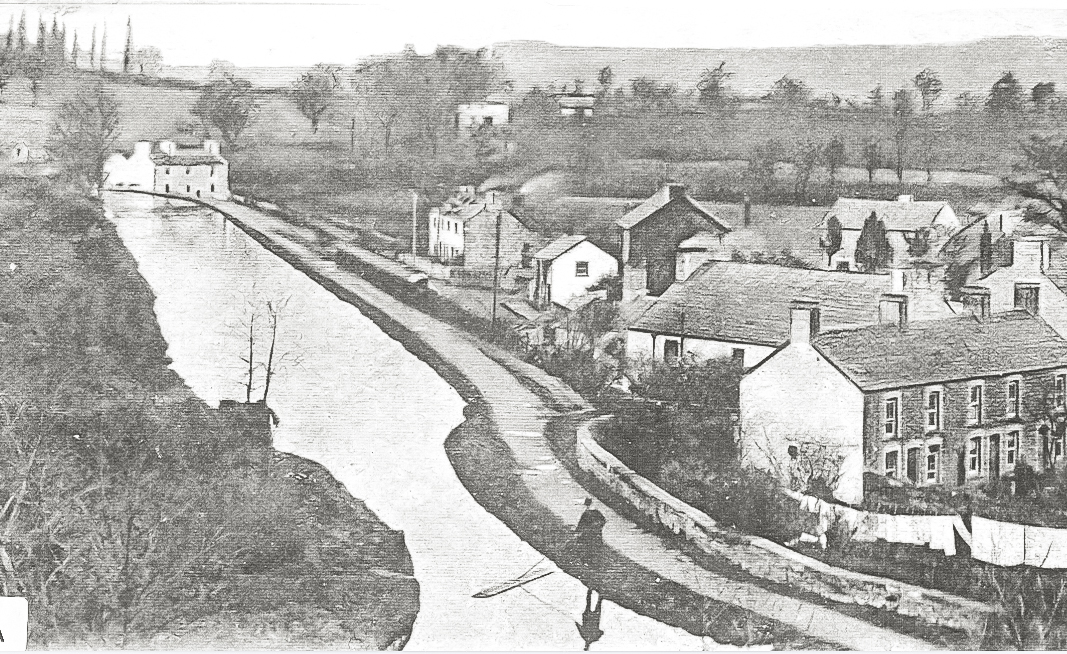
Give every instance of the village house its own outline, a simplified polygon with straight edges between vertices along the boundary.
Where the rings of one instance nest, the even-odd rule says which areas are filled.
[[[510,122],[510,108],[508,104],[500,102],[488,102],[462,104],[458,105],[455,121],[456,129],[464,129],[475,130],[482,127],[486,127],[506,125]]]
[[[534,254],[535,273],[529,288],[529,298],[536,308],[544,310],[552,305],[565,306],[575,298],[586,293],[589,287],[604,278],[618,274],[618,261],[611,255],[591,242],[583,235],[567,235],[558,238]]]
[[[743,377],[740,386],[740,447],[742,464],[768,470],[789,481],[798,470],[824,470],[838,500],[855,504],[863,500],[865,471],[916,485],[962,485],[997,479],[1023,461],[1036,467],[1051,465],[1063,455],[1063,442],[1047,426],[1052,416],[1063,413],[1067,383],[1067,342],[1039,318],[1019,310],[996,315],[977,313],[936,321],[910,322],[902,315],[898,323],[824,332],[822,305],[800,301],[791,305],[788,342]]]
[[[712,237],[727,233],[731,228],[690,196],[683,184],[667,183],[651,197],[616,221],[616,225],[621,229],[621,253],[623,292],[623,301],[627,302],[645,295],[658,296],[664,293],[675,280],[678,266],[677,258],[680,244],[700,233]]]
[[[950,237],[961,229],[961,222],[949,204],[942,201],[915,201],[911,195],[902,195],[893,201],[840,198],[826,213],[819,227],[825,234],[831,218],[836,218],[841,226],[841,245],[839,250],[826,260],[826,268],[832,270],[856,270],[855,251],[865,222],[873,212],[884,224],[892,256],[890,267],[904,266],[914,257],[922,257],[928,253],[934,255]]]
[[[972,281],[970,287],[987,289],[990,312],[999,313],[1015,309],[1025,310],[1042,318],[1061,336],[1067,338],[1067,275],[1067,261],[1061,257],[1053,258],[1048,238],[1042,237],[1023,237],[1010,242],[1011,250],[1010,264],[997,268],[988,274]]]
[[[431,257],[442,263],[475,271],[492,271],[499,252],[499,271],[503,274],[514,268],[530,268],[533,264],[533,254],[546,240],[506,208],[501,194],[493,190],[480,196],[472,186],[459,187],[453,196],[441,206],[430,209],[428,223],[429,237],[428,252]]]
[[[9,161],[13,163],[28,163],[30,159],[30,151],[27,145],[24,141],[18,141],[10,148]]]
[[[596,96],[590,94],[576,93],[562,93],[554,96],[559,107],[561,116],[573,118],[582,121],[593,118],[593,112],[596,102]]]
[[[193,147],[180,146],[172,141],[160,141],[154,148],[152,143],[145,141],[137,142],[130,158],[115,153],[104,164],[105,188],[132,188],[174,195],[184,195],[198,198],[229,199],[228,162],[222,157],[218,141],[204,140],[202,145]]]
[[[683,281],[675,283],[636,318],[628,323],[626,334],[626,356],[631,359],[650,358],[669,362],[728,357],[738,358],[743,366],[754,366],[772,354],[789,337],[788,322],[790,304],[793,300],[802,299],[821,304],[823,325],[835,328],[868,325],[906,315],[913,320],[934,319],[954,315],[953,309],[943,300],[936,285],[924,285],[915,272],[898,270],[879,275],[805,269],[766,264],[711,261]]]

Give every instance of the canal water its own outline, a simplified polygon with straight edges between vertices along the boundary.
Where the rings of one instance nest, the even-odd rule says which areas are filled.
[[[244,399],[248,365],[241,361],[248,347],[248,325],[256,314],[257,357],[265,358],[269,347],[268,303],[280,307],[275,357],[283,359],[270,388],[269,403],[281,419],[275,435],[275,447],[319,462],[392,528],[403,530],[420,586],[420,611],[407,649],[466,650],[573,650],[585,647],[576,624],[582,622],[587,589],[577,580],[559,571],[521,588],[487,599],[472,599],[472,593],[527,570],[543,557],[474,501],[455,475],[443,447],[449,432],[462,421],[463,399],[428,367],[366,318],[211,211],[165,208],[149,197],[111,195],[106,198],[107,214],[156,296],[155,309],[174,369],[200,398],[213,405],[222,399]],[[600,612],[601,637],[590,649],[694,650],[717,645],[605,601]],[[262,396],[262,372],[257,372],[252,398]]]

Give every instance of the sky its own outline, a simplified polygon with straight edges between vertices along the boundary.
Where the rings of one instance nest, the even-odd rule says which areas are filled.
[[[1018,3],[1000,0],[896,0],[892,2],[785,1],[581,0],[457,0],[432,2],[408,0],[293,2],[230,2],[206,0],[197,3],[144,1],[134,2],[39,3],[33,4],[1,3],[0,16],[26,10],[32,36],[37,14],[48,19],[58,12],[68,27],[68,40],[75,29],[84,48],[94,25],[107,26],[110,56],[118,57],[124,42],[127,17],[132,21],[135,44],[160,47],[167,65],[205,65],[214,59],[225,59],[239,66],[301,66],[324,62],[347,64],[371,54],[397,51],[412,43],[418,52],[429,52],[439,43],[475,48],[506,40],[541,40],[563,45],[714,48],[794,46],[840,44],[895,44],[959,42],[990,36],[1022,35],[1067,38],[1067,11],[1062,0],[1043,0]]]

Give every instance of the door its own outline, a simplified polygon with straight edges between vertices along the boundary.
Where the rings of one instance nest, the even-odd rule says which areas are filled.
[[[1001,470],[1000,461],[1000,434],[994,434],[989,437],[989,470],[991,479],[999,479]]]
[[[916,484],[920,483],[920,448],[911,448],[907,450],[906,469],[907,478],[912,482]]]

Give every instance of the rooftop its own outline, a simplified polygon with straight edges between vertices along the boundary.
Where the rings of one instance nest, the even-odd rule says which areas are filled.
[[[224,159],[219,155],[207,153],[201,150],[194,152],[183,152],[179,151],[173,155],[169,155],[157,152],[151,155],[152,161],[159,165],[185,166],[198,165],[221,164],[226,163]]]
[[[553,260],[560,256],[579,244],[585,241],[587,237],[583,235],[566,235],[556,239],[534,254],[534,259],[545,260]]]
[[[888,231],[915,231],[921,228],[930,227],[939,213],[949,205],[945,201],[876,200],[840,198],[826,213],[821,224],[823,228],[831,216],[836,216],[844,229],[861,230],[865,221],[873,211],[884,223]]]
[[[919,385],[1003,375],[1067,366],[1067,342],[1042,320],[1023,311],[1011,311],[980,320],[970,315],[943,320],[911,322],[903,329],[894,324],[883,324],[848,330],[824,332],[813,339],[811,344],[865,392]]]
[[[730,231],[730,226],[690,196],[686,191],[685,187],[679,184],[665,184],[652,196],[617,220],[615,224],[624,229],[630,229],[674,202],[685,204],[702,216],[710,223],[725,231]]]
[[[675,283],[629,326],[634,329],[658,333],[678,334],[708,339],[777,346],[788,339],[791,301],[804,300],[820,303],[822,325],[835,328],[866,325],[879,322],[879,301],[882,295],[893,291],[890,276],[793,268],[773,265],[713,261],[704,265],[686,281]]]

